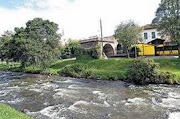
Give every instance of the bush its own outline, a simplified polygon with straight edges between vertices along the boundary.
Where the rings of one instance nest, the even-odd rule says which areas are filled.
[[[144,84],[142,85],[147,84],[174,84],[179,82],[176,80],[176,76],[170,72],[158,72],[159,66],[159,64],[155,63],[154,60],[150,59],[146,59],[140,58],[142,59],[137,59],[133,61],[133,62],[128,68],[127,74],[128,78],[131,82],[133,82],[137,84]]]
[[[61,56],[59,56],[63,59],[66,59],[79,56],[83,54],[84,54],[85,51],[81,46],[79,42],[80,41],[70,41],[69,44],[66,45],[61,51]]]
[[[101,49],[100,45],[97,45],[93,47],[87,51],[89,55],[93,58],[98,59],[100,59],[101,55]]]
[[[178,82],[176,75],[170,72],[158,72],[156,79],[155,78],[155,83],[158,84],[177,84]]]
[[[63,59],[66,59],[71,58],[71,49],[68,47],[64,47],[66,48],[63,48],[61,52],[61,56],[59,56]]]
[[[88,70],[88,66],[84,64],[79,63],[75,63],[77,64],[68,65],[61,69],[63,70],[60,71],[60,75],[73,77],[80,78],[89,78],[87,77],[91,76],[91,72],[92,71]]]
[[[133,82],[139,84],[143,84],[150,83],[154,82],[154,81],[157,76],[157,70],[159,67],[160,66],[153,61],[154,60],[146,59],[138,59],[134,60],[132,64],[128,67],[127,76],[128,74],[128,79]]]

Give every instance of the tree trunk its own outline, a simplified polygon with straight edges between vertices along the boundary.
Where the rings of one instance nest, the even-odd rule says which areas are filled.
[[[180,59],[180,44],[178,44],[178,55]]]
[[[137,47],[135,47],[135,58],[137,58]]]
[[[129,52],[127,48],[126,52],[127,54],[127,58],[129,58]]]

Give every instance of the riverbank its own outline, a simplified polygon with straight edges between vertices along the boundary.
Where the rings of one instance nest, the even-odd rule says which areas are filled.
[[[59,60],[51,64],[50,67],[44,70],[37,67],[30,66],[25,68],[25,69],[22,71],[26,73],[45,74],[54,75],[58,75],[65,66],[79,63],[84,64],[88,66],[88,70],[92,70],[91,71],[93,75],[91,78],[99,79],[112,80],[122,80],[126,79],[126,74],[128,66],[133,62],[133,59],[92,59],[87,57],[83,57],[83,58],[74,59],[70,60]],[[178,80],[180,81],[180,60],[178,59],[154,59],[157,64],[158,62],[160,66],[159,70],[160,72],[164,72],[168,71],[176,75]],[[12,71],[21,72],[20,67],[19,69],[20,64],[18,63],[9,63],[8,65],[5,63],[0,62],[0,70],[3,71]]]
[[[0,119],[33,119],[28,116],[20,112],[19,112],[7,105],[0,103]]]

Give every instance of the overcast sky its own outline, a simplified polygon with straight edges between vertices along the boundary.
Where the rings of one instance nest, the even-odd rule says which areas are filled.
[[[134,20],[137,24],[141,25],[150,24],[155,15],[155,12],[161,0],[0,0],[0,34],[7,30],[13,31],[14,27],[19,27],[24,26],[27,21],[36,17],[41,17],[44,19],[48,19],[55,22],[59,24],[60,32],[64,29],[65,37],[68,38],[86,38],[90,36],[98,35],[100,34],[99,23],[99,19],[101,18],[103,22],[103,32],[104,36],[114,35],[113,34],[116,27],[121,21],[125,21],[130,19]]]

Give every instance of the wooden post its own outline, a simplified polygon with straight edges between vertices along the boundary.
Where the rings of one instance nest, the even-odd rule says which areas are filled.
[[[102,20],[100,18],[100,25],[101,37],[101,58],[103,58],[103,35],[102,24]]]
[[[137,58],[137,46],[135,46],[135,58]]]
[[[144,55],[144,42],[143,44],[143,57]]]

